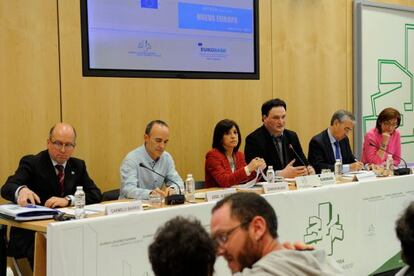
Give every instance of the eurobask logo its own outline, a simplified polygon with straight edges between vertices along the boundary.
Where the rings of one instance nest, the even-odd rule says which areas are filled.
[[[344,238],[344,230],[343,226],[340,222],[340,215],[338,214],[333,215],[333,206],[331,202],[324,202],[318,204],[318,215],[309,217],[308,224],[304,238],[304,242],[308,244],[318,244],[318,247],[322,248],[326,250],[328,255],[332,256],[334,252],[334,248],[337,241],[342,241]]]
[[[219,60],[223,59],[227,57],[228,51],[226,48],[222,47],[218,47],[208,46],[206,45],[202,42],[198,42],[197,45],[199,49],[199,55],[202,57],[207,59],[208,60]]]

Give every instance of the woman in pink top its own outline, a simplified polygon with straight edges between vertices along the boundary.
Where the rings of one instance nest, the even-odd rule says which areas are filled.
[[[399,111],[393,108],[386,108],[379,113],[376,123],[376,127],[372,129],[365,134],[363,149],[362,160],[363,163],[375,164],[380,165],[385,163],[388,154],[393,154],[394,165],[396,166],[400,163],[401,149],[401,143],[400,134],[397,128],[400,126],[401,118]]]

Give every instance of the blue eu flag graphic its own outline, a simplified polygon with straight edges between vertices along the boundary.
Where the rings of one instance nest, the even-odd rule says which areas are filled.
[[[141,8],[145,8],[158,9],[158,0],[141,0]]]

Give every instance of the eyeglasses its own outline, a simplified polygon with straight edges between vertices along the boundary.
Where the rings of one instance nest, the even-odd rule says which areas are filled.
[[[385,125],[383,126],[396,128],[398,127],[398,123],[395,121],[386,121],[381,123]]]
[[[345,133],[348,133],[352,131],[352,128],[346,127],[344,129]]]
[[[55,149],[60,150],[63,148],[65,148],[67,150],[73,150],[76,145],[75,143],[63,143],[60,141],[56,140],[54,141],[50,140],[53,145],[54,145]]]
[[[216,244],[218,246],[222,246],[228,241],[230,236],[235,232],[235,230],[239,228],[239,227],[243,227],[249,224],[250,222],[249,220],[248,222],[242,223],[224,232],[219,233],[216,235],[212,236],[212,238]]]

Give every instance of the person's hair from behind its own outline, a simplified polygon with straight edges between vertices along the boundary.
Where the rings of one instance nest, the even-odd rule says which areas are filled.
[[[396,225],[396,232],[397,236],[401,243],[402,253],[402,258],[406,264],[410,266],[410,270],[412,274],[408,275],[414,275],[414,200],[405,210],[402,216],[397,220]]]
[[[342,110],[338,110],[332,115],[330,124],[331,126],[335,124],[333,123],[337,120],[341,123],[348,119],[354,122],[355,122],[355,117],[351,112],[344,110],[340,109]]]
[[[278,224],[276,214],[274,210],[267,200],[261,196],[255,193],[249,193],[236,193],[226,197],[221,200],[213,207],[212,212],[213,213],[220,208],[225,204],[230,204],[231,215],[239,220],[241,224],[242,228],[246,229],[255,216],[259,216],[263,217],[266,222],[270,235],[274,238],[278,238],[277,230]]]
[[[262,116],[268,116],[270,110],[275,107],[283,107],[286,111],[287,109],[286,103],[282,100],[278,98],[277,98],[266,101],[262,106],[261,109]]]
[[[225,153],[225,150],[223,146],[223,137],[224,135],[229,133],[229,132],[233,127],[233,125],[236,129],[238,134],[238,142],[237,146],[233,149],[233,153],[237,152],[240,146],[241,142],[241,135],[239,127],[235,121],[227,119],[226,119],[219,121],[216,125],[214,130],[212,147],[217,149],[218,150],[223,153]]]
[[[213,274],[216,255],[214,244],[209,235],[199,221],[195,219],[189,219],[179,216],[168,221],[158,229],[153,242],[149,247],[149,258],[155,275],[160,276],[173,276],[200,275],[204,276]]]

